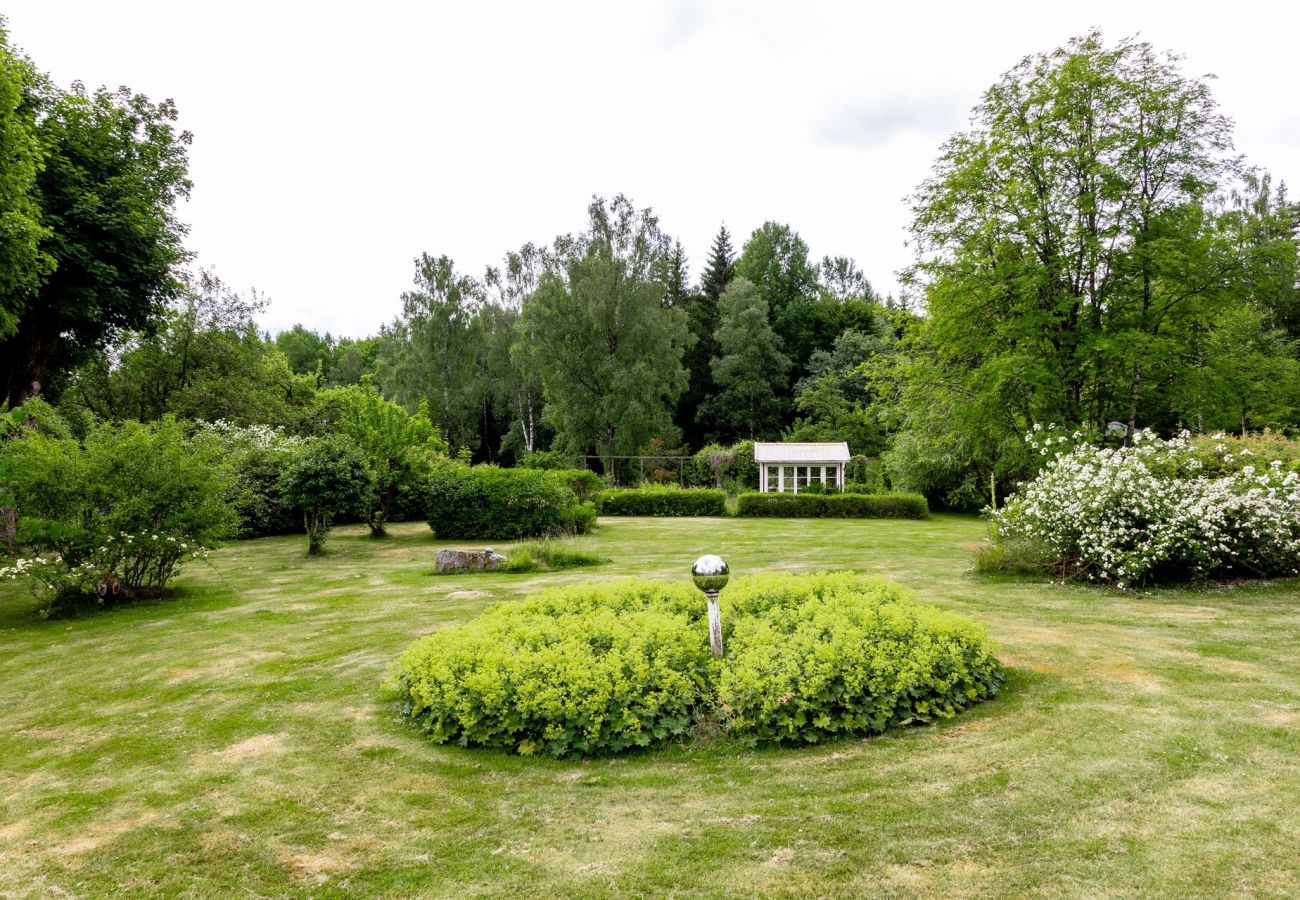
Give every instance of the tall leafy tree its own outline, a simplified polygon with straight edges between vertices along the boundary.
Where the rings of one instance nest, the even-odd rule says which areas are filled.
[[[88,91],[78,83],[65,93],[41,83],[22,101],[36,109],[36,131],[43,152],[34,190],[45,230],[39,245],[41,255],[53,261],[54,269],[42,278],[0,344],[0,387],[11,405],[20,404],[43,383],[77,365],[126,332],[151,327],[182,289],[176,267],[188,256],[182,244],[186,229],[176,216],[176,203],[188,196],[188,132],[176,131],[177,110],[170,100],[155,103],[126,89]]]
[[[543,248],[527,242],[519,251],[507,252],[502,268],[488,267],[484,283],[500,311],[497,319],[511,330],[500,328],[491,332],[497,346],[489,351],[489,365],[495,374],[498,395],[510,409],[510,417],[502,447],[504,451],[527,453],[537,450],[543,433],[542,413],[544,402],[535,338],[531,332],[532,324],[520,320],[520,309],[536,289],[545,265],[546,254]]]
[[[894,351],[895,337],[888,322],[882,315],[877,317],[870,331],[844,331],[834,342],[831,349],[815,351],[809,362],[809,374],[800,380],[795,388],[795,407],[799,417],[785,435],[789,441],[847,441],[855,454],[877,455],[886,447],[882,403],[876,386],[868,380],[867,369],[881,357]]]
[[[422,477],[426,478],[434,459],[446,454],[447,446],[428,416],[427,401],[422,400],[414,414],[398,403],[382,397],[368,377],[361,384],[325,391],[320,398],[323,416],[331,421],[337,430],[348,437],[365,458],[373,476],[374,490],[366,496],[366,519],[374,538],[387,535],[386,524],[401,491],[416,488]]]
[[[150,330],[128,335],[114,347],[111,357],[99,354],[73,374],[61,397],[61,405],[70,410],[84,410],[101,419],[154,421],[170,413],[182,418],[211,421],[222,419],[238,424],[297,425],[315,395],[315,377],[296,375],[273,343],[264,341],[253,318],[268,302],[256,294],[246,297],[230,289],[214,273],[206,270],[186,279],[183,296],[170,303],[160,323]]]
[[[329,364],[324,367],[328,375],[328,383],[334,386],[343,386],[360,383],[363,377],[369,375],[375,377],[376,362],[381,341],[380,336],[370,336],[356,339],[342,336],[333,343]]]
[[[819,286],[823,295],[842,303],[854,300],[877,299],[869,280],[853,259],[842,256],[825,256],[817,267],[817,277]]]
[[[560,237],[534,292],[524,305],[518,332],[529,340],[542,380],[546,402],[544,414],[564,448],[574,452],[596,451],[610,467],[612,455],[632,454],[671,429],[671,408],[685,386],[686,374],[681,361],[688,334],[683,310],[664,307],[663,258],[670,249],[654,215],[621,195],[611,200],[595,198],[589,207],[589,230],[576,237]]]
[[[800,372],[818,343],[815,328],[818,281],[817,267],[810,261],[808,247],[799,234],[787,225],[769,221],[754,231],[745,245],[735,266],[735,274],[752,282],[768,306],[773,327],[782,340],[784,349]]]
[[[774,435],[779,428],[783,412],[790,361],[781,351],[781,340],[769,323],[767,304],[753,283],[742,276],[733,280],[721,297],[719,302],[721,322],[716,335],[719,354],[712,362],[712,373],[718,392],[701,408],[701,415],[715,422],[730,435],[752,439]]]
[[[1176,59],[1134,39],[1107,46],[1094,31],[1054,51],[1026,58],[988,90],[974,112],[972,128],[951,138],[914,200],[913,236],[919,255],[910,280],[923,290],[927,317],[900,355],[906,428],[920,432],[902,443],[912,450],[942,447],[948,482],[987,483],[987,473],[1017,475],[1028,465],[1017,436],[1033,422],[1102,426],[1109,421],[1169,428],[1180,424],[1179,388],[1194,370],[1206,336],[1237,304],[1246,261],[1222,239],[1211,200],[1217,186],[1237,168],[1230,151],[1230,123],[1218,111],[1205,80],[1183,76]]]
[[[301,324],[296,324],[291,328],[275,335],[274,343],[287,360],[290,368],[295,374],[317,376],[322,382],[328,380],[333,357],[334,339],[328,332],[321,334]]]
[[[1275,186],[1269,173],[1248,172],[1239,187],[1229,194],[1219,225],[1232,250],[1245,261],[1245,276],[1238,288],[1264,313],[1264,326],[1271,328],[1281,328],[1292,340],[1300,338],[1300,204],[1290,200],[1285,183]]]
[[[664,272],[663,279],[665,291],[663,305],[668,308],[688,309],[692,295],[689,279],[689,264],[683,245],[679,240],[674,242],[664,257]]]
[[[474,314],[484,298],[481,282],[458,271],[449,257],[425,254],[416,260],[415,289],[402,294],[403,311],[389,331],[388,352],[382,356],[378,366],[381,380],[397,400],[412,409],[426,399],[431,417],[453,447],[475,448],[479,445],[478,414],[474,382],[480,344]]]
[[[0,18],[0,339],[7,338],[17,330],[21,316],[33,301],[36,291],[53,268],[54,263],[43,244],[50,234],[43,224],[37,189],[37,178],[45,160],[38,133],[35,96],[41,83],[30,63],[10,48],[3,18]]]

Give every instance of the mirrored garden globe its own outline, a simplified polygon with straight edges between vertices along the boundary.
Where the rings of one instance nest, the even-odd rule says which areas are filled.
[[[692,567],[692,573],[695,585],[702,591],[708,592],[719,591],[729,582],[729,568],[727,564],[720,556],[709,554],[698,558]]]

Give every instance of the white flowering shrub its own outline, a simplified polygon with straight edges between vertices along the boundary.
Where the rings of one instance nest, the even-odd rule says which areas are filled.
[[[209,438],[216,441],[228,452],[236,452],[254,449],[265,450],[272,450],[284,448],[302,448],[307,444],[305,439],[287,433],[283,427],[263,424],[257,424],[242,426],[223,420],[217,420],[213,422],[195,422],[196,436]]]
[[[237,522],[232,502],[234,486],[218,445],[190,437],[188,425],[169,418],[153,423],[126,422],[97,424],[82,442],[34,432],[0,442],[0,505],[10,505],[16,512],[15,545],[24,559],[5,568],[6,577],[28,579],[47,613],[63,612],[94,596],[102,602],[162,594],[180,565],[231,534]]]
[[[44,617],[69,613],[92,604],[107,606],[141,592],[153,595],[161,594],[184,561],[208,558],[209,548],[174,535],[147,533],[132,534],[124,533],[106,538],[102,544],[79,555],[75,562],[60,553],[16,559],[9,567],[0,568],[0,580],[25,582],[38,602],[38,613]]]
[[[993,514],[995,555],[1000,546],[1017,545],[1028,549],[1038,565],[1064,577],[1081,577],[1123,588],[1138,583],[1218,577],[1268,577],[1300,573],[1300,475],[1285,470],[1280,462],[1245,464],[1224,442],[1193,447],[1188,433],[1164,441],[1147,430],[1136,433],[1130,446],[1103,447],[1077,442],[1083,435],[1056,435],[1038,427],[1026,437],[1035,454],[1050,457],[1036,478],[1019,489],[1001,510]]]
[[[231,475],[234,488],[232,501],[239,520],[237,537],[247,538],[290,533],[302,529],[302,515],[288,503],[281,488],[282,476],[307,447],[307,439],[286,433],[282,427],[266,425],[242,426],[220,420],[210,423],[199,423],[196,427],[196,443],[218,446],[223,465]]]

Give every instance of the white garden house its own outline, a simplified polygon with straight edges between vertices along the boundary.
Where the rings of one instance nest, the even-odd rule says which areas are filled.
[[[850,459],[849,447],[846,442],[831,443],[797,442],[775,443],[755,442],[754,457],[759,469],[759,488],[761,492],[787,492],[798,493],[800,488],[812,483],[818,483],[840,489],[844,486],[846,466]]]

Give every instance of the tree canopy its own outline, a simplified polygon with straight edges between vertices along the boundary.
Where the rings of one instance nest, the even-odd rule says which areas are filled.
[[[176,204],[189,194],[188,157],[189,133],[176,130],[177,109],[169,99],[156,103],[127,89],[89,91],[77,83],[68,92],[55,89],[42,79],[28,82],[19,108],[31,123],[40,151],[26,203],[42,224],[34,273],[12,275],[24,288],[6,299],[8,336],[0,341],[0,376],[8,403],[18,405],[38,388],[131,331],[151,328],[182,289],[177,267],[188,255],[182,244],[186,229],[176,216]]]
[[[546,400],[544,415],[565,447],[575,452],[595,451],[601,457],[637,453],[652,439],[671,431],[671,411],[687,380],[682,358],[687,339],[685,312],[662,304],[666,286],[661,282],[662,260],[669,248],[653,214],[620,195],[609,201],[597,197],[589,207],[589,230],[576,237],[558,238],[534,293],[524,304],[519,328],[530,337]]]
[[[1275,343],[1258,330],[1268,322],[1243,314],[1259,294],[1251,258],[1233,249],[1215,202],[1216,192],[1241,169],[1231,150],[1230,122],[1219,112],[1205,80],[1182,75],[1177,58],[1134,39],[1108,46],[1093,31],[1052,52],[1027,57],[990,88],[974,111],[972,128],[950,138],[914,200],[913,238],[919,254],[910,279],[922,298],[926,315],[899,359],[905,429],[920,432],[908,448],[948,446],[959,470],[990,469],[1009,475],[1025,471],[1018,438],[1031,424],[1052,422],[1097,429],[1114,420],[1134,426],[1210,428],[1269,424],[1266,397],[1241,395],[1243,421],[1224,418],[1215,394],[1221,344],[1211,337],[1226,323],[1258,332],[1253,342]]]

